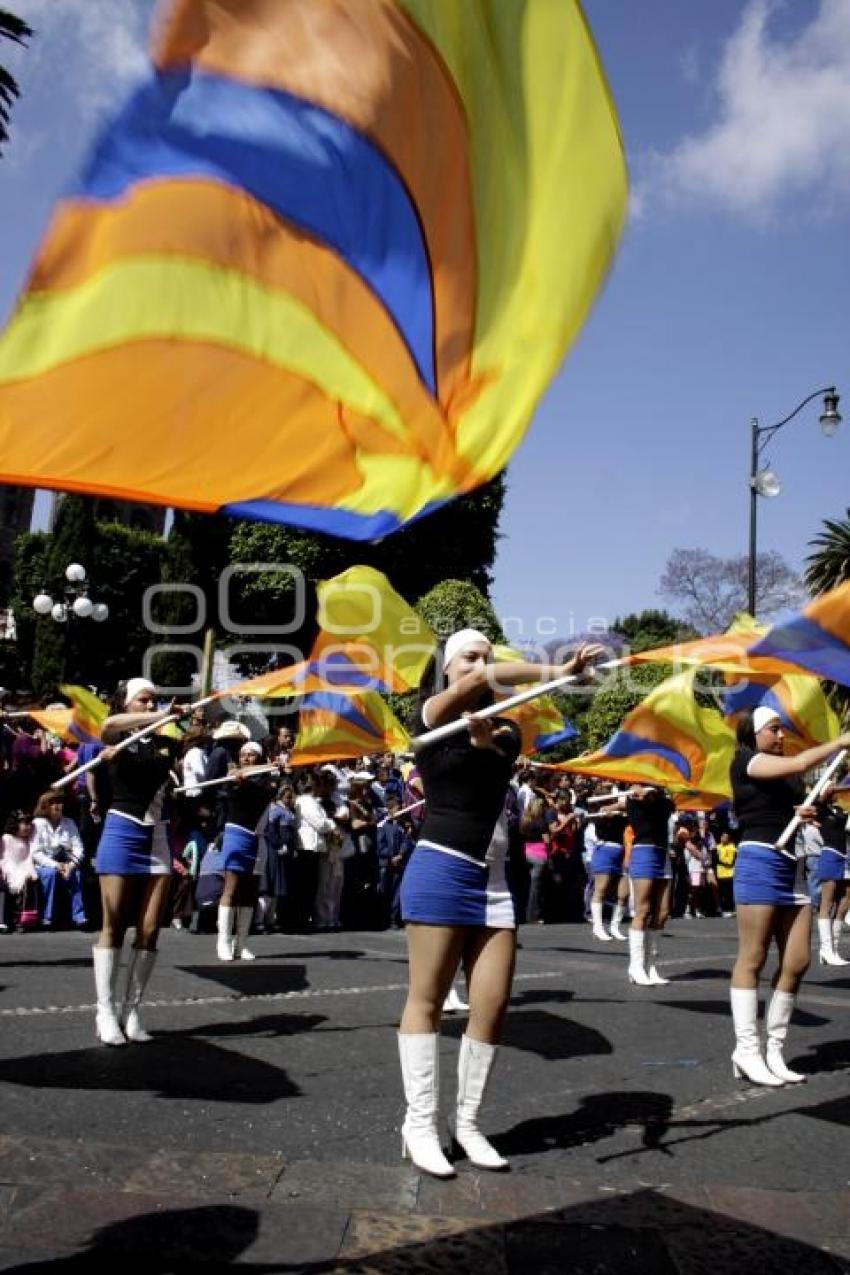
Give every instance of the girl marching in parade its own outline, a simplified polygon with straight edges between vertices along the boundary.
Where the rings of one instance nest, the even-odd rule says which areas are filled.
[[[590,871],[593,877],[593,893],[590,906],[594,937],[601,941],[626,940],[619,926],[625,913],[620,890],[625,852],[624,837],[627,821],[621,805],[612,794],[611,802],[594,814],[592,823],[585,832],[585,839],[592,838],[592,853],[590,861]],[[603,921],[604,903],[613,891],[617,891],[609,934],[605,929]]]
[[[157,959],[157,941],[169,895],[172,859],[163,807],[171,777],[172,742],[161,736],[150,735],[137,740],[108,759],[111,775],[112,799],[98,847],[96,861],[103,914],[102,928],[93,956],[97,1003],[96,1032],[102,1043],[117,1046],[150,1039],[139,1020],[139,1005]],[[107,747],[153,722],[157,710],[154,684],[142,677],[130,679],[116,694],[113,714],[103,723],[102,738]],[[117,987],[121,954],[126,932],[132,926],[136,933],[122,997]]]
[[[257,904],[262,866],[258,861],[259,841],[257,826],[273,798],[276,780],[268,773],[253,776],[245,769],[263,763],[263,750],[259,743],[249,740],[242,743],[237,756],[237,769],[226,786],[225,806],[221,850],[224,873],[224,885],[218,912],[217,956],[221,961],[253,960],[255,955],[245,947]]]
[[[626,798],[625,815],[634,835],[629,864],[629,871],[634,890],[634,913],[629,932],[629,982],[643,986],[664,984],[668,981],[661,976],[657,969],[659,938],[669,913],[670,881],[671,872],[668,848],[670,819],[675,810],[674,803],[661,788],[638,786],[631,789]]]
[[[521,741],[520,728],[505,718],[470,719],[467,730],[417,748],[417,765],[427,801],[425,821],[402,882],[401,907],[407,930],[410,981],[398,1039],[407,1108],[402,1130],[403,1151],[417,1167],[438,1177],[453,1177],[454,1169],[443,1153],[438,1132],[440,1014],[459,963],[463,961],[468,989],[469,1018],[459,1057],[455,1140],[477,1167],[501,1170],[509,1166],[478,1129],[478,1115],[496,1055],[512,983],[516,946],[516,918],[504,867],[509,839],[504,804]],[[494,665],[491,642],[477,630],[465,629],[453,634],[445,644],[442,676],[429,693],[425,676],[414,726],[418,734],[452,722],[491,703],[496,690],[578,673],[603,650],[595,646],[582,647],[568,665],[555,668],[522,663]]]
[[[831,801],[835,790],[833,785],[825,791],[822,799],[815,804],[816,815],[823,845],[818,860],[818,878],[820,890],[819,914],[818,918],[819,960],[822,965],[846,965],[850,963],[838,954],[837,944],[842,923],[837,914],[845,893],[845,873],[847,865],[847,812]]]
[[[815,807],[799,806],[803,798],[802,776],[838,750],[850,746],[850,734],[790,757],[784,756],[784,730],[779,716],[768,706],[760,706],[741,720],[737,730],[738,744],[730,771],[734,810],[740,835],[734,878],[734,894],[738,927],[738,954],[732,975],[730,994],[736,1044],[732,1059],[734,1073],[758,1084],[772,1086],[803,1081],[806,1077],[787,1068],[782,1054],[798,989],[810,962],[811,912],[808,896],[795,891],[796,857],[777,848],[776,843],[796,813],[805,821],[817,817]],[[757,1027],[759,977],[774,939],[780,956],[766,1017],[766,1052],[762,1056]]]

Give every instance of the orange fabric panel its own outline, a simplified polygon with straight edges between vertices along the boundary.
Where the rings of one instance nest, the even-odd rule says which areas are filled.
[[[467,120],[457,89],[436,49],[413,21],[390,0],[180,0],[164,13],[153,47],[154,61],[163,69],[175,69],[191,62],[200,69],[248,83],[284,91],[333,113],[366,135],[395,167],[408,190],[420,218],[431,262],[440,264],[434,275],[437,384],[440,400],[445,408],[470,378],[477,285],[477,258]],[[447,215],[445,191],[452,191],[451,215]]]

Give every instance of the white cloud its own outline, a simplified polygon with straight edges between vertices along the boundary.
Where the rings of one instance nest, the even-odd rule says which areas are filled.
[[[15,11],[34,28],[35,35],[28,48],[17,53],[13,72],[18,76],[25,93],[44,93],[52,84],[55,94],[73,105],[77,113],[77,123],[87,124],[118,104],[126,94],[128,86],[145,75],[147,36],[153,0],[17,0]]]
[[[739,25],[723,50],[714,85],[717,115],[704,131],[686,137],[668,153],[650,157],[638,192],[642,207],[659,201],[717,207],[753,220],[765,220],[796,196],[805,195],[816,217],[850,194],[850,0],[821,0],[814,19],[792,39],[783,42],[771,33],[770,22],[778,7],[775,0],[749,0]]]

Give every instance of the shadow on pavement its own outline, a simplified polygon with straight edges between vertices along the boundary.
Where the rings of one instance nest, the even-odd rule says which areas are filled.
[[[176,967],[182,972],[217,984],[245,996],[264,995],[306,990],[310,986],[305,965],[301,964],[270,968],[258,962],[247,962],[219,963],[214,960],[208,965],[183,965]]]
[[[595,1029],[538,1008],[512,1010],[505,1020],[503,1045],[533,1053],[544,1059],[561,1061],[572,1058],[613,1054],[613,1047],[608,1038]],[[465,1028],[465,1019],[444,1019],[443,1030],[445,1035],[459,1038]]]
[[[714,1014],[725,1018],[728,1022],[728,1030],[730,1045],[730,1054],[733,1046],[731,1015],[728,999],[691,1001],[683,999],[671,1000],[658,999],[653,1003],[671,1009],[678,1009],[701,1014]],[[829,1024],[832,1019],[795,1007],[793,1017],[793,1026],[821,1026]],[[761,999],[764,1003],[769,996],[770,992],[768,988]],[[793,1039],[789,1042],[793,1049]],[[760,1017],[763,1018],[764,1006]]]
[[[310,1205],[301,1209],[301,1226],[292,1211],[224,1205],[144,1213],[111,1222],[93,1233],[84,1250],[69,1257],[25,1262],[6,1268],[20,1275],[97,1275],[125,1267],[144,1271],[146,1275],[180,1275],[184,1272],[219,1272],[237,1265],[253,1275],[281,1275],[285,1272],[390,1275],[432,1272],[471,1275],[487,1270],[515,1275],[623,1275],[681,1275],[700,1272],[757,1272],[762,1275],[841,1275],[847,1264],[808,1243],[722,1211],[689,1204],[648,1188],[636,1191],[500,1221],[468,1222],[410,1214],[387,1216],[379,1213],[352,1215],[343,1235],[337,1226],[305,1236],[304,1223],[310,1221]],[[781,1213],[782,1197],[773,1203],[776,1225],[787,1228],[793,1221]],[[770,1200],[761,1209],[770,1214]]]
[[[575,1111],[558,1116],[546,1116],[523,1121],[501,1136],[491,1139],[505,1156],[538,1154],[598,1142],[617,1133],[625,1126],[643,1126],[642,1145],[647,1148],[658,1148],[667,1129],[673,1109],[673,1100],[671,1095],[648,1091],[625,1091],[595,1094],[583,1098]]]
[[[264,1104],[299,1095],[301,1091],[282,1069],[232,1050],[224,1049],[184,1032],[156,1035],[150,1043],[114,1049],[98,1045],[92,1048],[0,1060],[0,1081],[36,1089],[79,1091],[143,1092],[170,1100],[226,1101],[235,1103]],[[298,1015],[299,1029],[310,1029],[315,1024]],[[251,1035],[242,1024],[237,1034]],[[271,1034],[288,1034],[279,1030]]]

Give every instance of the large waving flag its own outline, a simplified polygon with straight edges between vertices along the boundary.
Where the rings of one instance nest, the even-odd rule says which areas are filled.
[[[424,669],[438,646],[430,627],[392,587],[385,575],[370,567],[356,566],[318,585],[318,632],[307,660],[267,672],[218,692],[220,696],[284,697],[321,692],[360,694],[369,691],[402,693],[419,685]]]
[[[552,696],[542,695],[535,699],[506,712],[505,716],[517,723],[522,733],[522,752],[526,754],[546,751],[575,737],[579,733],[561,712]],[[524,662],[526,658],[522,653],[503,645],[495,645],[494,656],[496,663]],[[512,693],[524,688],[513,688]]]
[[[59,204],[21,302],[0,345],[0,480],[285,522],[361,540],[381,536],[500,472],[519,443],[537,403],[583,323],[611,261],[624,219],[627,183],[617,118],[579,0],[167,0],[153,44],[153,70],[100,139],[79,183]]]
[[[665,680],[625,717],[620,728],[601,750],[555,765],[552,769],[607,778],[621,782],[660,785],[672,793],[680,806],[709,807],[731,799],[729,769],[735,749],[735,735],[717,710],[700,707],[693,695],[696,670],[692,669]]]
[[[782,676],[787,673],[804,672],[850,687],[850,580],[816,598],[788,620],[780,622],[765,632],[751,617],[739,617],[728,632],[629,655],[621,663],[665,662],[680,666],[709,666],[718,670],[759,679],[766,675]]]
[[[818,679],[804,674],[787,674],[783,677],[765,682],[750,680],[739,682],[729,688],[723,695],[723,713],[733,726],[743,714],[762,704],[774,710],[785,728],[785,753],[792,755],[836,738],[840,732],[840,721],[829,703]]]
[[[298,766],[361,757],[369,754],[387,751],[398,753],[408,751],[410,740],[408,733],[378,694],[371,692],[358,696],[318,692],[304,697],[300,707],[299,728],[290,759],[291,764]]]
[[[790,619],[774,626],[753,644],[749,656],[756,662],[779,660],[820,677],[850,687],[850,580],[832,590],[817,597]]]
[[[100,698],[86,688],[71,684],[64,684],[60,688],[63,695],[71,701],[72,707],[69,725],[69,733],[78,743],[93,743],[101,741],[101,732],[103,723],[109,714],[109,708]]]

